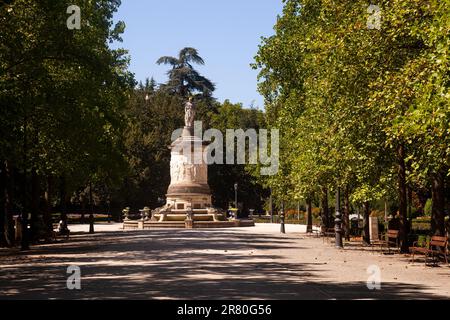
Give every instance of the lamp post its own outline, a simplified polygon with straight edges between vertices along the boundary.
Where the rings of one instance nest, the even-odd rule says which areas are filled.
[[[194,216],[192,207],[192,199],[188,199],[188,202],[186,210],[185,227],[187,229],[192,229],[194,225]]]
[[[342,225],[340,202],[340,188],[338,187],[336,191],[336,208],[335,227],[336,247],[339,248],[343,248],[342,233]]]
[[[280,216],[280,232],[283,234],[285,234],[285,218],[284,205],[284,201],[282,201]]]
[[[238,183],[236,183],[234,184],[235,196],[235,206],[236,210],[235,213],[235,217],[233,218],[237,219],[238,215],[238,206],[237,197]]]
[[[193,221],[193,210],[192,201],[193,200],[189,199],[189,204],[187,205],[186,216],[187,220],[189,221]]]
[[[109,195],[107,200],[108,220],[109,225],[111,222],[112,217],[110,207],[110,198]]]
[[[272,193],[272,189],[270,189],[270,198],[269,202],[270,202],[269,206],[271,223],[274,223],[273,214],[273,202]]]

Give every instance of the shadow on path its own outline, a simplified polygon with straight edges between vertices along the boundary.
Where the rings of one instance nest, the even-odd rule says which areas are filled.
[[[175,299],[443,299],[448,298],[425,293],[426,287],[401,283],[383,283],[380,291],[368,291],[365,282],[350,282],[342,283],[327,281],[327,271],[313,263],[291,263],[276,254],[280,250],[292,250],[292,254],[301,254],[301,249],[296,241],[281,236],[229,231],[154,230],[145,232],[107,232],[94,235],[75,235],[70,242],[37,247],[26,254],[0,256],[0,299],[7,299],[156,299],[166,298]],[[80,266],[82,275],[82,290],[68,290],[66,286],[67,266]]]

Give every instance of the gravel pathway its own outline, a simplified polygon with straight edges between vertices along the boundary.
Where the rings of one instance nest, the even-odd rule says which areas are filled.
[[[259,224],[253,228],[245,228],[210,230],[172,230],[122,231],[119,224],[97,225],[95,235],[87,235],[88,226],[71,226],[72,234],[70,241],[48,245],[34,246],[30,252],[24,253],[0,249],[0,299],[232,299],[450,299],[450,268],[442,263],[437,267],[425,267],[422,261],[411,264],[407,255],[385,255],[353,243],[348,244],[345,250],[337,250],[329,241],[305,236],[305,226],[286,225],[286,235],[279,234],[279,225]],[[67,290],[67,269],[72,265],[81,269],[81,290]],[[368,290],[367,283],[372,270],[380,270],[381,290]]]

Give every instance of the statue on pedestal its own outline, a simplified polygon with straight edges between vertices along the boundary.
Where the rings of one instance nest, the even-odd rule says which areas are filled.
[[[147,207],[141,210],[141,216],[139,220],[130,220],[129,208],[124,209],[124,229],[147,229],[163,227],[191,229],[205,227],[237,227],[239,221],[226,221],[226,211],[212,207],[212,197],[210,188],[208,184],[208,165],[203,156],[209,142],[203,140],[201,135],[197,136],[194,127],[196,112],[196,108],[193,102],[193,97],[184,103],[185,112],[184,119],[185,127],[180,129],[181,135],[174,140],[169,147],[171,153],[170,166],[170,184],[167,190],[166,199],[158,198],[161,207],[151,210]]]
[[[195,111],[195,107],[192,102],[192,98],[189,98],[189,100],[185,105],[185,126],[189,128],[192,128],[194,125]]]

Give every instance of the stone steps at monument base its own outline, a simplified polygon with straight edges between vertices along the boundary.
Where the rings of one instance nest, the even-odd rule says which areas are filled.
[[[142,222],[138,221],[126,221],[123,226],[124,230],[136,230],[149,229],[168,228],[185,229],[186,225],[184,221],[165,221],[161,222],[149,221],[145,221],[142,225]],[[254,226],[253,220],[240,220],[238,221],[195,221],[193,224],[193,229],[220,228],[245,227],[250,227]]]
[[[185,227],[185,222],[183,221],[167,221],[165,222],[148,222],[144,223],[144,229],[148,229],[167,228],[171,228],[184,229]]]

